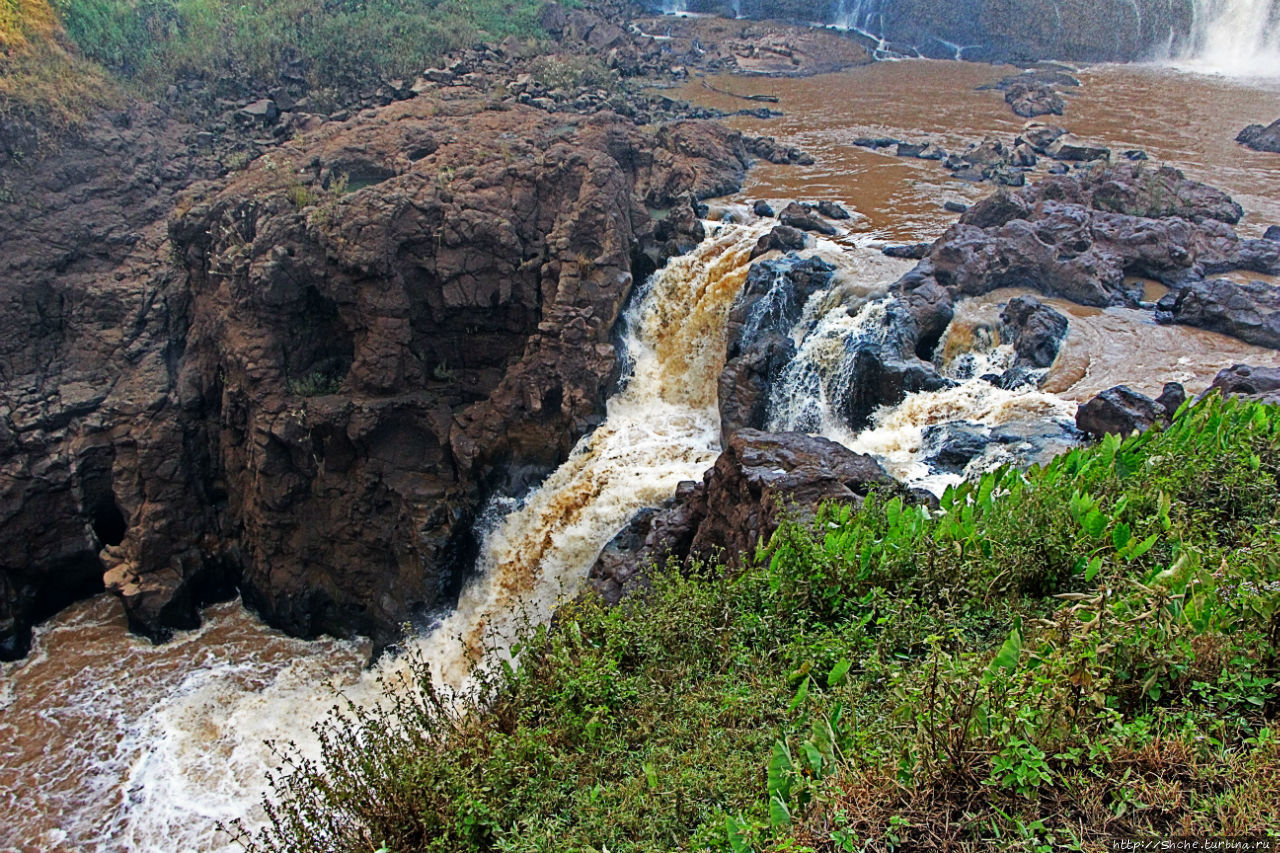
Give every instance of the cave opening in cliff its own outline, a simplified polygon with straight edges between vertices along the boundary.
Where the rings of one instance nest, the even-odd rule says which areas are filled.
[[[106,546],[119,545],[124,539],[127,529],[127,523],[121,510],[113,498],[108,498],[93,509],[91,525],[95,535],[102,544]]]

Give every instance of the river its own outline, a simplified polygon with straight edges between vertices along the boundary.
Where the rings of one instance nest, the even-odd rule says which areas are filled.
[[[216,851],[233,848],[216,824],[237,817],[257,821],[265,771],[274,764],[266,740],[290,741],[315,754],[308,727],[324,715],[338,689],[357,702],[377,701],[376,676],[395,673],[394,660],[366,670],[368,647],[359,643],[293,640],[263,626],[234,602],[209,609],[204,626],[160,647],[128,635],[118,602],[104,596],[74,606],[38,628],[31,657],[0,667],[0,851]],[[560,598],[574,594],[599,549],[635,510],[670,495],[678,481],[698,478],[719,452],[714,380],[722,365],[725,316],[747,272],[749,250],[764,225],[710,225],[714,236],[654,277],[628,317],[628,351],[636,367],[629,383],[609,404],[606,420],[540,488],[524,500],[494,506],[477,578],[464,590],[459,608],[432,633],[414,641],[448,684],[464,687],[467,663],[487,649],[499,655],[522,619],[544,620]],[[723,78],[712,85],[744,94],[776,94],[784,118],[733,120],[746,131],[773,134],[816,155],[816,167],[756,166],[742,194],[716,207],[741,212],[749,200],[837,199],[856,214],[849,232],[817,248],[838,266],[837,283],[874,294],[910,267],[878,252],[880,243],[932,239],[954,221],[943,201],[973,201],[991,189],[950,179],[937,163],[885,156],[849,144],[863,133],[935,140],[951,149],[989,134],[1011,139],[1021,126],[998,93],[975,90],[1011,70],[950,62],[884,62],[845,73],[798,80]],[[1220,368],[1239,361],[1280,365],[1279,354],[1205,332],[1155,326],[1143,312],[1054,304],[1072,319],[1068,342],[1042,390],[1003,392],[983,382],[907,399],[859,436],[826,431],[857,449],[878,454],[896,473],[934,487],[915,456],[924,427],[956,418],[990,423],[1069,418],[1076,402],[1121,381],[1151,394],[1166,379],[1178,379],[1197,392]],[[1249,211],[1240,231],[1253,236],[1280,219],[1280,158],[1239,148],[1232,138],[1248,122],[1270,123],[1280,112],[1280,81],[1219,76],[1157,66],[1099,66],[1082,70],[1062,123],[1077,134],[1121,149],[1140,148],[1230,192]],[[962,305],[949,336],[959,356],[991,322],[999,303],[1017,292],[1000,292]],[[737,109],[742,103],[693,82],[683,93],[704,103]],[[1000,358],[998,347],[988,347],[980,357]]]

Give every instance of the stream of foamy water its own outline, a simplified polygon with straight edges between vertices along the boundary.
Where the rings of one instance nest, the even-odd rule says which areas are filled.
[[[380,702],[379,676],[393,684],[404,665],[394,658],[362,672],[368,649],[334,640],[310,644],[265,629],[235,603],[211,608],[204,627],[158,647],[125,635],[118,603],[104,596],[39,630],[32,657],[4,667],[0,756],[1,850],[169,853],[235,850],[216,824],[240,817],[251,827],[265,819],[259,807],[267,771],[277,763],[266,741],[289,742],[305,756],[316,758],[319,746],[309,729],[333,707],[336,688],[357,704]],[[760,226],[710,226],[719,230],[692,253],[673,260],[646,284],[627,320],[626,348],[634,369],[624,389],[609,401],[606,421],[574,448],[569,459],[523,502],[489,530],[475,578],[465,587],[456,610],[429,634],[406,644],[429,662],[443,685],[461,690],[476,659],[501,660],[524,621],[544,622],[559,602],[576,594],[598,552],[638,509],[666,500],[682,480],[698,479],[719,452],[718,377],[723,367],[727,313],[746,276]]]

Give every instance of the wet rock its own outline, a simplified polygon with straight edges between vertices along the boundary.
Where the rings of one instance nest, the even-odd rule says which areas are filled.
[[[1041,155],[1048,155],[1049,147],[1055,142],[1069,133],[1063,128],[1035,122],[1030,122],[1025,125],[1019,137],[1018,144],[1025,144]]]
[[[945,161],[948,155],[946,151],[936,144],[931,143],[924,146],[924,148],[916,155],[918,159],[933,161]]]
[[[773,217],[775,213],[772,207],[765,200],[756,200],[753,206],[753,213],[759,217]]]
[[[974,459],[983,455],[991,441],[990,431],[981,424],[962,421],[927,426],[922,434],[921,457],[933,470],[960,473]]]
[[[1003,142],[989,136],[981,143],[960,155],[962,161],[974,166],[995,166],[1004,164],[1007,160],[1008,152]]]
[[[763,429],[767,425],[768,409],[775,384],[785,368],[795,357],[795,345],[789,337],[773,333],[767,333],[757,337],[751,345],[727,362],[718,380],[718,395],[721,426],[722,444],[735,431],[745,428]]]
[[[903,144],[901,141],[891,137],[877,137],[859,136],[852,140],[852,144],[856,146],[874,149],[893,147]]]
[[[895,245],[885,246],[881,248],[882,253],[889,257],[912,260],[919,260],[927,256],[932,245],[931,243],[914,243],[916,244]]]
[[[1034,150],[1026,142],[1016,145],[1010,156],[1010,162],[1012,166],[1023,168],[1030,168],[1035,166],[1038,162],[1038,158]]]
[[[771,163],[782,165],[812,165],[814,161],[813,157],[797,147],[780,145],[773,137],[760,136],[746,138],[745,142],[748,153],[762,158]]]
[[[761,236],[751,254],[752,260],[771,251],[796,251],[804,248],[807,239],[804,231],[785,225],[778,225],[766,234]]]
[[[1164,408],[1167,415],[1172,416],[1183,404],[1187,398],[1186,390],[1179,382],[1168,382],[1163,387],[1161,394],[1157,397],[1155,402]]]
[[[1036,81],[1021,81],[1012,85],[1006,90],[1005,99],[1015,114],[1021,117],[1030,118],[1045,115],[1063,115],[1066,100],[1049,85]]]
[[[186,143],[193,135],[138,114],[130,131],[111,126],[54,160],[32,166],[32,182],[62,181],[23,222],[0,205],[0,242],[28,266],[8,271],[2,326],[13,331],[0,357],[4,404],[0,409],[0,552],[0,647],[20,653],[32,621],[105,586],[122,597],[132,629],[155,638],[198,622],[200,605],[236,589],[272,624],[299,635],[364,633],[384,646],[416,612],[443,602],[471,560],[471,521],[486,495],[535,482],[563,459],[576,439],[598,422],[619,369],[613,331],[635,280],[702,236],[693,203],[737,186],[750,158],[741,134],[700,122],[669,122],[653,136],[608,115],[573,124],[525,106],[488,111],[484,96],[457,93],[445,115],[425,99],[408,99],[335,123],[199,189],[170,223],[174,194],[187,180],[220,178],[218,158]],[[378,187],[352,186],[336,203],[340,216],[307,215],[285,191],[291,175],[324,203],[326,174],[347,169]],[[74,166],[93,181],[90,196],[54,172]]]
[[[1138,149],[1129,149],[1122,152],[1122,156],[1127,160],[1134,162],[1149,161],[1149,156],[1145,151]]]
[[[1123,385],[1119,385],[1105,391],[1079,407],[1076,418],[1076,425],[1083,432],[1097,439],[1108,434],[1126,435],[1144,431],[1156,423],[1167,419],[1168,413],[1163,405]]]
[[[1267,126],[1257,124],[1249,125],[1236,136],[1236,142],[1258,151],[1274,153],[1280,153],[1280,119]]]
[[[943,208],[949,212],[960,214],[962,214],[969,210],[970,206],[962,202],[952,200],[948,200],[943,204]]]
[[[1264,239],[1274,242],[1280,243],[1280,226],[1272,225],[1267,228],[1264,234]]]
[[[814,293],[830,287],[835,268],[819,258],[802,259],[793,254],[777,260],[761,262],[751,268],[742,293],[735,301],[728,320],[726,338],[726,363],[719,379],[719,401],[723,440],[740,427],[763,428],[774,385],[796,353],[789,334],[800,318],[805,304]]]
[[[1032,205],[1020,195],[1001,190],[981,200],[967,209],[961,219],[962,223],[980,228],[998,228],[1015,219],[1026,219],[1032,215]]]
[[[1239,396],[1274,404],[1280,404],[1280,368],[1254,366],[1237,364],[1218,373],[1206,394],[1216,390],[1224,395]]]
[[[899,142],[895,149],[896,156],[903,157],[919,158],[921,154],[925,151],[927,145],[923,143]]]
[[[1085,162],[1110,159],[1111,150],[1103,146],[1082,141],[1070,134],[1066,134],[1057,138],[1047,146],[1045,153],[1052,158],[1065,161],[1080,162]]]
[[[840,204],[825,200],[818,203],[817,210],[821,215],[834,220],[848,220],[852,217],[847,210]]]
[[[1168,322],[1189,325],[1225,334],[1256,345],[1280,349],[1280,288],[1261,282],[1240,283],[1225,278],[1193,283],[1167,295],[1158,302],[1159,317]]]
[[[1010,300],[1001,312],[1000,319],[1005,331],[1005,337],[1012,342],[1016,355],[1015,367],[1025,367],[1035,369],[1045,369],[1051,367],[1067,334],[1069,324],[1067,318],[1059,312],[1031,297],[1020,296]]]
[[[696,518],[693,514],[692,507],[701,485],[690,481],[679,484],[675,495],[661,506],[640,510],[604,548],[589,572],[588,585],[606,604],[615,605],[625,598],[647,588],[651,570],[673,554],[686,555],[696,529]]]
[[[817,233],[828,236],[833,236],[838,233],[837,229],[821,219],[810,209],[796,202],[792,202],[780,212],[778,219],[783,225],[804,231]]]
[[[705,474],[698,514],[701,519],[690,546],[690,556],[711,557],[722,553],[729,565],[738,565],[744,556],[751,557],[760,541],[772,534],[786,513],[801,519],[812,516],[823,502],[859,503],[871,490],[897,491],[897,484],[872,457],[853,452],[829,440],[797,433],[768,433],[743,429],[733,435],[712,469]]]

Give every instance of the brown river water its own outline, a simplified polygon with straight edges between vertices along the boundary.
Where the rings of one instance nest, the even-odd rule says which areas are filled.
[[[0,667],[0,851],[208,851],[235,849],[216,825],[239,816],[255,823],[266,770],[275,764],[265,741],[292,741],[315,754],[308,726],[323,717],[338,688],[358,702],[378,702],[375,675],[396,672],[394,660],[366,672],[367,648],[357,643],[295,641],[263,626],[234,602],[209,609],[204,627],[158,647],[128,635],[118,603],[103,597],[74,606],[39,628],[32,656]],[[501,657],[521,619],[544,620],[561,598],[574,594],[599,549],[638,507],[660,501],[680,480],[697,478],[719,450],[714,384],[723,356],[724,317],[747,271],[749,251],[764,224],[724,226],[699,248],[658,275],[628,321],[636,376],[610,403],[606,421],[539,490],[522,502],[496,507],[477,578],[464,591],[459,608],[435,632],[414,641],[450,685],[465,685],[466,662],[481,648]],[[802,146],[819,160],[815,167],[756,166],[742,195],[724,203],[740,211],[744,200],[837,199],[856,214],[851,230],[818,249],[838,264],[840,285],[874,294],[911,266],[881,256],[878,243],[933,239],[956,218],[942,209],[944,200],[973,201],[991,190],[953,180],[939,164],[873,153],[849,144],[857,134],[935,140],[951,150],[989,134],[1010,140],[1022,126],[997,93],[974,90],[1011,70],[971,64],[913,61],[879,64],[841,74],[798,80],[723,78],[711,82],[719,89],[778,96],[786,117],[769,120],[734,118],[736,126]],[[864,436],[833,436],[881,457],[902,476],[912,476],[922,427],[959,417],[994,424],[1030,417],[1069,419],[1076,402],[1120,381],[1151,394],[1168,378],[1200,391],[1218,370],[1233,363],[1280,364],[1280,354],[1196,330],[1156,326],[1143,311],[1089,309],[1054,301],[1072,321],[1068,341],[1043,390],[1018,395],[968,383],[934,396],[921,395],[882,415]],[[1151,67],[1104,66],[1081,70],[1082,88],[1071,97],[1063,126],[1118,149],[1140,148],[1232,193],[1249,213],[1240,230],[1252,236],[1280,220],[1280,156],[1252,153],[1231,141],[1241,126],[1280,116],[1280,82],[1242,82]],[[951,337],[964,341],[992,323],[1008,290],[962,305]],[[737,109],[746,104],[691,81],[681,94],[708,105]]]

